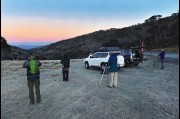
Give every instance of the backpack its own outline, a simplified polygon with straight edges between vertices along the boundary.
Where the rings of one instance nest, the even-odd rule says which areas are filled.
[[[30,60],[29,63],[29,72],[32,74],[34,74],[38,72],[39,71],[38,62],[35,60]]]
[[[67,58],[66,60],[64,60],[63,64],[65,68],[69,68],[70,64],[70,62]]]

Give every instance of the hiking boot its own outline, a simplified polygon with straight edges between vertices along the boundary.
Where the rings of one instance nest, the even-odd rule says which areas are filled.
[[[40,103],[41,101],[42,100],[37,100],[37,103]]]
[[[37,103],[40,103],[41,101],[41,99],[37,99]]]
[[[30,104],[34,104],[34,101],[30,101]]]
[[[107,87],[112,88],[112,87],[108,85]]]

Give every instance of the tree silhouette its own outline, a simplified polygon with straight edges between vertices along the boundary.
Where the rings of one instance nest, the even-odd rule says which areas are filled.
[[[10,51],[10,47],[7,43],[6,39],[5,38],[1,36],[1,50],[2,48],[9,51]]]

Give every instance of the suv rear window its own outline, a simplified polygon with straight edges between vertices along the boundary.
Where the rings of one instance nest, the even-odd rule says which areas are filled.
[[[140,57],[140,53],[139,50],[135,50],[133,51],[132,51],[136,58],[139,58]]]
[[[107,57],[108,53],[98,53],[98,57],[97,55],[98,58],[103,58]]]

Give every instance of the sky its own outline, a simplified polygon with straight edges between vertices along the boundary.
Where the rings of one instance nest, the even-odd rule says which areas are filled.
[[[1,0],[1,36],[5,38],[9,44],[16,44],[21,43],[26,44],[53,43],[62,40],[64,40],[101,30],[106,30],[112,28],[121,28],[126,27],[140,23],[144,23],[144,21],[154,15],[162,15],[163,18],[169,16],[173,13],[177,13],[179,9],[179,0]]]

